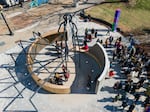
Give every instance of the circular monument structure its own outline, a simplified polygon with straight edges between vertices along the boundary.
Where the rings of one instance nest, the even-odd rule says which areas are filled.
[[[36,39],[34,43],[31,44],[28,50],[27,56],[27,60],[28,70],[35,82],[42,88],[52,93],[66,94],[68,93],[77,92],[90,91],[87,93],[98,93],[101,88],[103,84],[103,81],[109,70],[109,64],[110,66],[106,52],[103,47],[100,43],[96,43],[87,50],[83,50],[79,44],[77,37],[77,42],[73,42],[76,41],[73,39],[77,36],[71,37],[67,36],[68,32],[66,26],[68,21],[68,17],[71,18],[69,22],[70,23],[75,24],[71,21],[72,17],[65,14],[64,19],[65,21],[61,23],[59,30],[52,30],[43,35],[40,35],[40,37]],[[61,25],[65,25],[63,29],[62,30]],[[69,44],[69,41],[72,41],[73,44]],[[67,39],[69,38],[73,38],[71,40]],[[78,43],[76,46],[74,43]],[[44,56],[39,54],[45,54]]]

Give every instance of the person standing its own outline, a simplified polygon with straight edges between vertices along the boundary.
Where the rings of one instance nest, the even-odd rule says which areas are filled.
[[[18,0],[19,6],[22,7],[23,7],[23,1],[25,0]]]
[[[138,94],[137,92],[134,96],[135,96],[135,102],[137,102],[139,100],[140,96],[139,92]]]
[[[126,100],[123,100],[122,105],[122,107],[123,109],[129,105],[127,103]]]
[[[115,96],[114,101],[115,102],[121,99],[121,97],[119,93]]]
[[[91,30],[91,34],[94,34],[95,33],[95,29],[93,27]]]
[[[115,75],[113,70],[110,70],[109,73],[109,77],[113,77]]]
[[[88,33],[88,29],[86,27],[85,32],[85,37],[87,37]]]
[[[110,36],[109,39],[109,44],[111,45],[113,41],[113,36]]]
[[[133,103],[134,104],[130,105],[129,110],[126,112],[133,112],[134,108],[135,108],[135,104]]]
[[[95,30],[95,38],[97,38],[97,30]]]
[[[108,48],[109,40],[109,38],[106,38],[105,43],[105,47]]]
[[[88,15],[88,21],[91,21],[91,17],[92,16]]]
[[[110,33],[110,28],[108,28],[106,35],[108,35],[109,37]]]
[[[88,41],[84,40],[84,47],[82,47],[82,49],[87,51],[89,48],[87,44],[87,42]]]

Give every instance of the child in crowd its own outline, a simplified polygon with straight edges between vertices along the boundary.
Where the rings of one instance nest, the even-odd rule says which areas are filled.
[[[82,47],[82,49],[87,51],[89,48],[87,44],[87,42],[88,41],[84,40],[84,47]]]

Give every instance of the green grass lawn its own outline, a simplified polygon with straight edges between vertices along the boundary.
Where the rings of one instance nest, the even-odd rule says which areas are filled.
[[[137,4],[133,7],[129,7],[129,5],[124,3],[112,3],[102,4],[91,8],[87,10],[86,9],[86,14],[90,14],[93,17],[100,18],[110,23],[113,23],[114,16],[116,8],[117,9],[121,9],[121,14],[119,20],[118,27],[122,29],[125,32],[140,32],[144,30],[142,29],[149,29],[150,31],[150,0],[138,0]]]

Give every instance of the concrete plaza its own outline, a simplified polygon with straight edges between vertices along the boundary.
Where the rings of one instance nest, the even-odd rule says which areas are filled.
[[[117,61],[114,61],[112,64],[114,71],[115,69],[116,75],[112,78],[104,80],[104,84],[102,90],[99,90],[99,94],[90,94],[89,90],[85,90],[87,89],[83,87],[83,91],[78,90],[74,90],[71,94],[52,94],[47,92],[42,89],[37,89],[39,88],[32,79],[26,68],[26,57],[23,53],[22,48],[19,46],[14,44],[15,41],[20,39],[28,41],[23,44],[24,48],[28,47],[33,38],[32,31],[40,31],[42,34],[52,29],[58,28],[58,24],[46,24],[43,22],[38,25],[38,26],[30,28],[25,28],[15,33],[14,37],[2,36],[0,38],[7,44],[1,47],[0,62],[0,75],[1,73],[0,82],[0,111],[9,112],[47,112],[124,112],[120,107],[121,105],[121,101],[113,102],[113,99],[117,93],[113,90],[113,86],[116,81],[125,80],[125,78],[120,72],[120,67]],[[84,32],[86,28],[90,29],[95,28],[93,29],[98,29],[98,38],[93,39],[92,42],[88,43],[89,46],[93,46],[96,43],[97,39],[102,39],[105,43],[105,39],[109,37],[109,35],[106,35],[108,28],[102,25],[92,22],[85,22],[75,15],[74,19],[79,31],[77,36],[84,36]],[[116,32],[109,32],[114,38],[114,40],[121,36],[123,37],[122,40],[124,44],[128,45],[128,40],[125,39],[120,33]],[[115,49],[113,48],[105,48],[111,61],[112,58],[112,51]],[[136,107],[136,112],[143,112],[143,108],[140,102]],[[85,68],[86,61],[90,61],[92,59],[82,57],[86,60],[82,60],[81,67]],[[11,57],[7,55],[12,53],[17,54],[13,57],[16,59],[16,65]],[[131,100],[135,97],[131,94],[127,94]],[[140,99],[142,103],[144,99],[143,95]],[[84,37],[80,39],[82,40],[84,38]],[[8,42],[8,37],[10,39]],[[94,65],[91,66],[94,67]],[[82,81],[81,84],[82,86]]]

